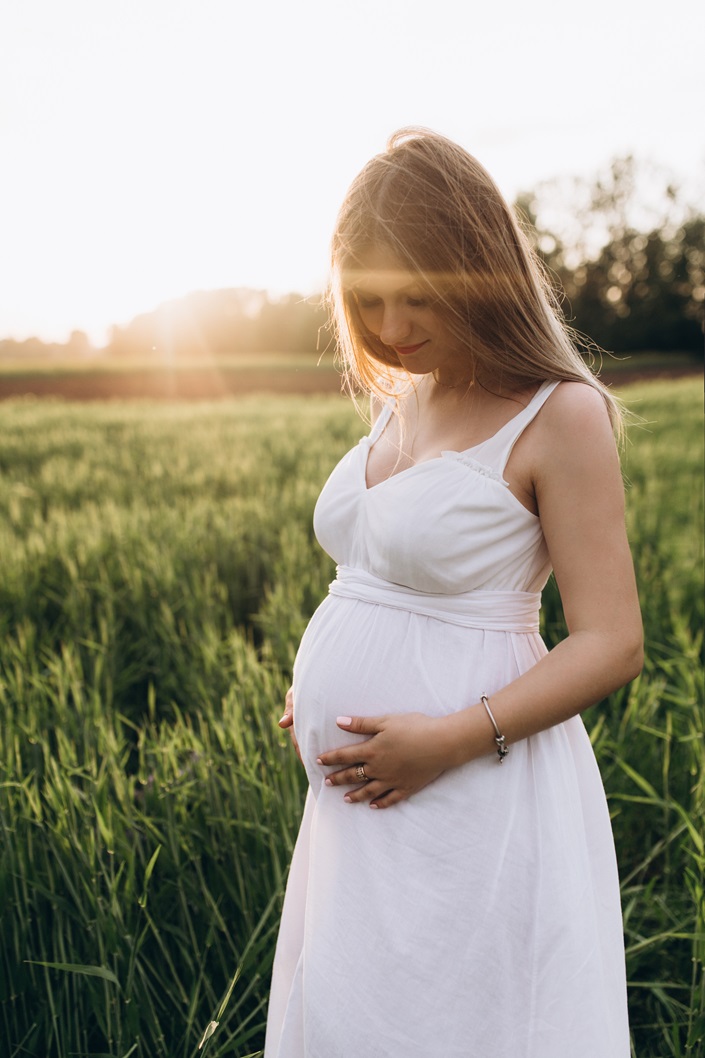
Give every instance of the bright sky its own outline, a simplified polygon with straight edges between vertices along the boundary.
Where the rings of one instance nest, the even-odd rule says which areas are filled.
[[[705,168],[705,128],[702,118],[705,5],[699,0],[594,0],[586,6],[560,0],[353,0],[4,0],[0,16],[0,335],[63,340],[77,327],[102,343],[108,327],[192,290],[241,285],[310,294],[325,283],[327,244],[337,209],[350,180],[395,129],[405,124],[425,124],[459,141],[485,164],[509,199],[539,181],[563,174],[591,175],[615,155],[630,151],[669,166],[679,178],[689,181]]]

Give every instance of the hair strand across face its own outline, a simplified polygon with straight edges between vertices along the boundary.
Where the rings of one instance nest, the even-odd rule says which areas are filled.
[[[546,380],[585,381],[603,394],[615,427],[620,427],[621,415],[617,401],[590,370],[576,347],[577,336],[565,323],[552,287],[513,213],[485,169],[459,145],[427,129],[409,128],[393,133],[385,152],[373,158],[354,180],[341,207],[332,240],[332,274],[329,295],[347,386],[387,398],[403,373],[396,353],[364,328],[354,293],[355,283],[372,256],[382,253],[398,262],[399,270],[417,277],[418,286],[457,343],[467,350],[468,370],[485,385],[512,392]]]

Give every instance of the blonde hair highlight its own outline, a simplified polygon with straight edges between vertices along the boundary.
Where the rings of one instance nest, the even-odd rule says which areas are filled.
[[[622,412],[618,401],[590,369],[576,348],[577,334],[566,325],[551,284],[518,221],[484,167],[461,147],[431,130],[413,127],[399,130],[390,137],[385,153],[375,156],[354,179],[339,212],[331,246],[331,282],[328,295],[346,387],[351,394],[360,389],[385,401],[405,374],[394,351],[364,327],[352,289],[355,277],[371,254],[381,250],[396,258],[401,268],[417,276],[419,286],[453,336],[467,348],[472,373],[484,385],[515,391],[549,379],[585,382],[603,394],[615,431],[621,434]]]

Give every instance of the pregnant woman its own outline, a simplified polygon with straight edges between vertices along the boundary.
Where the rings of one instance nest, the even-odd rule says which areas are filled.
[[[415,129],[398,132],[355,180],[340,211],[332,246],[332,300],[349,379],[371,394],[373,429],[335,468],[322,492],[313,518],[318,541],[338,564],[337,577],[301,640],[282,727],[291,727],[311,786],[289,876],[274,969],[265,1054],[270,1058],[629,1058],[624,960],[617,870],[607,805],[591,745],[579,713],[638,674],[642,657],[641,621],[623,516],[623,489],[615,441],[620,409],[578,356],[523,234],[487,172],[460,147],[433,133]],[[538,632],[541,591],[553,569],[570,634],[548,653]]]

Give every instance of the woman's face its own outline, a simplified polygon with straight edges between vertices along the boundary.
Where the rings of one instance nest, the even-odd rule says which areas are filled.
[[[428,299],[419,282],[418,276],[407,270],[385,251],[379,251],[369,257],[364,268],[357,273],[351,288],[363,326],[396,354],[400,364],[411,373],[420,375],[433,373],[443,382],[449,384],[460,379],[467,379],[470,365],[468,351],[451,333]]]

